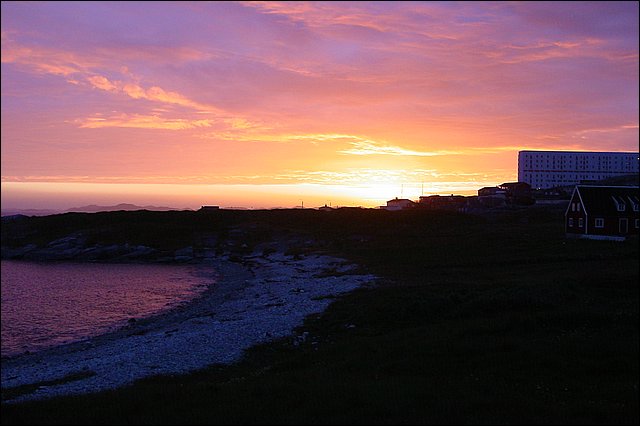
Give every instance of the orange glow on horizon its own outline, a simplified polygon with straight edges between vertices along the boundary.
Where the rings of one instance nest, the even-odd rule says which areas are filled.
[[[268,208],[282,206],[333,204],[375,207],[396,196],[415,198],[423,193],[472,195],[480,188],[516,180],[518,150],[638,151],[638,2],[586,2],[580,3],[386,2],[217,2],[187,3],[89,2],[80,4],[45,2],[2,2],[2,100],[1,175],[3,207],[55,204],[62,208],[83,204],[133,202],[196,208],[202,204]]]
[[[242,184],[131,184],[44,182],[2,182],[2,207],[13,208],[65,209],[87,205],[113,205],[125,203],[182,209],[197,209],[204,205],[216,205],[229,208],[267,209],[274,208],[293,208],[303,205],[312,209],[324,205],[375,208],[396,197],[417,200],[420,195],[444,194],[477,195],[477,185],[486,186],[491,184],[477,182],[474,188],[462,186],[458,183],[446,182],[435,184],[408,183],[404,184],[388,184],[382,183],[339,185],[315,184],[276,184],[264,185]],[[4,201],[12,199],[11,206]]]

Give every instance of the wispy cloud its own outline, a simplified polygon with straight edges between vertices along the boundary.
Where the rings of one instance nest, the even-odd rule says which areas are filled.
[[[133,80],[137,78],[131,74],[127,67],[121,67],[116,71],[124,78],[120,80],[111,79],[96,72],[97,69],[115,69],[114,64],[105,64],[104,59],[70,52],[58,48],[25,46],[14,41],[8,36],[3,36],[2,43],[2,63],[17,64],[42,74],[48,74],[66,77],[67,82],[77,86],[84,81],[91,87],[108,92],[122,94],[134,99],[142,99],[163,104],[185,107],[212,114],[230,115],[216,106],[195,101],[175,91],[166,90],[158,86],[145,87]]]
[[[584,135],[590,133],[612,133],[624,131],[633,131],[637,132],[639,128],[639,124],[626,124],[621,126],[598,128],[592,128],[581,130],[576,132],[577,135]]]
[[[213,120],[202,119],[198,120],[176,119],[164,118],[158,115],[120,114],[108,117],[93,117],[78,121],[80,128],[88,128],[92,129],[113,127],[128,128],[151,129],[176,130],[180,130],[209,127],[213,124]]]
[[[106,77],[95,75],[97,76],[91,76],[87,78],[87,79],[91,85],[96,88],[107,91],[118,91],[118,87],[107,79]]]
[[[153,86],[146,89],[138,84],[130,82],[112,81],[105,77],[100,75],[88,76],[87,81],[95,88],[110,92],[122,93],[133,99],[143,99],[164,104],[181,106],[197,110],[200,112],[211,113],[224,114],[224,112],[215,106],[203,104],[192,100],[179,93],[165,90],[157,86]]]
[[[477,183],[491,178],[496,183],[512,179],[520,149],[638,150],[638,2],[269,2],[163,2],[150,9],[144,2],[2,2],[2,169],[5,176],[56,177],[74,179],[125,179],[262,184],[266,182],[332,185],[347,182],[422,180],[408,171],[430,170],[438,181]]]
[[[381,155],[404,156],[411,156],[426,157],[450,154],[453,152],[443,151],[434,152],[432,151],[419,151],[407,149],[398,146],[384,145],[368,140],[358,141],[352,142],[353,148],[339,151],[341,154],[360,155]]]
[[[458,154],[459,152],[450,150],[424,151],[410,149],[386,143],[355,135],[341,134],[310,134],[306,135],[291,135],[284,138],[286,140],[293,141],[297,140],[325,142],[330,141],[337,142],[335,141],[345,142],[352,146],[350,148],[336,151],[341,154],[356,155],[362,156],[371,155],[410,156],[423,157],[427,157]]]
[[[122,86],[122,90],[125,94],[134,99],[144,99],[161,103],[178,105],[212,113],[222,113],[222,111],[214,106],[202,104],[189,99],[186,97],[176,92],[168,91],[156,86],[153,86],[146,90],[142,87],[136,84],[126,84]]]
[[[20,176],[4,175],[0,178],[5,182],[66,182],[89,183],[153,183],[176,184],[250,184],[264,185],[300,183],[322,185],[365,185],[388,184],[399,186],[403,184],[409,187],[416,187],[425,184],[429,185],[439,183],[475,184],[477,182],[497,181],[503,178],[503,174],[471,173],[460,171],[440,171],[432,169],[399,170],[393,169],[357,168],[349,168],[341,171],[331,170],[289,170],[274,174],[256,174],[222,175],[218,174],[186,175],[182,174],[166,175],[103,175],[97,176],[65,174],[61,175],[34,175]]]
[[[24,46],[15,42],[8,37],[2,37],[2,47],[1,62],[5,64],[17,64],[32,69],[37,73],[64,76],[69,76],[76,73],[85,72],[92,64],[85,61],[76,54],[58,49],[29,46]]]

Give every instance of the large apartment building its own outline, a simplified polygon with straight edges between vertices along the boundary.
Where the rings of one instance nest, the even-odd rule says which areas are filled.
[[[533,189],[542,189],[577,184],[589,181],[595,181],[617,176],[639,173],[639,153],[621,152],[589,152],[567,151],[520,151],[518,155],[518,181],[528,183]]]

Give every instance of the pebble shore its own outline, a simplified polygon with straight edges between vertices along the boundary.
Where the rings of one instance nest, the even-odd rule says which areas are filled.
[[[64,383],[40,386],[32,392],[3,402],[7,403],[46,398],[62,395],[95,392],[124,386],[144,377],[186,373],[214,364],[229,364],[240,360],[245,349],[257,344],[292,335],[294,329],[303,324],[304,317],[324,310],[335,296],[375,282],[374,275],[357,273],[355,267],[338,258],[322,255],[291,256],[276,252],[268,255],[243,257],[242,262],[232,262],[225,258],[212,259],[210,263],[212,274],[216,276],[215,283],[196,300],[155,317],[137,320],[117,331],[87,340],[2,360],[1,383],[3,390],[36,383],[53,382],[70,375],[87,376]]]

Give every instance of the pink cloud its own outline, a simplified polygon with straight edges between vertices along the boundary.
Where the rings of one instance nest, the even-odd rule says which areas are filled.
[[[92,76],[87,78],[90,83],[95,87],[102,90],[109,91],[117,91],[118,89],[116,85],[109,81],[106,77],[100,76]]]
[[[36,3],[2,2],[2,166],[7,176],[87,176],[87,180],[128,176],[165,182],[184,179],[202,182],[202,176],[231,181],[312,181],[314,176],[352,176],[344,170],[430,170],[442,177],[451,169],[456,175],[510,173],[519,148],[636,150],[638,142],[638,4],[585,2],[579,4],[534,2],[229,2],[161,3],[152,8],[137,2]]]
[[[181,130],[197,128],[204,128],[212,126],[212,120],[193,120],[164,118],[157,115],[142,115],[136,114],[132,115],[122,114],[109,117],[91,117],[80,121],[80,128],[94,129],[111,127],[170,130]]]

